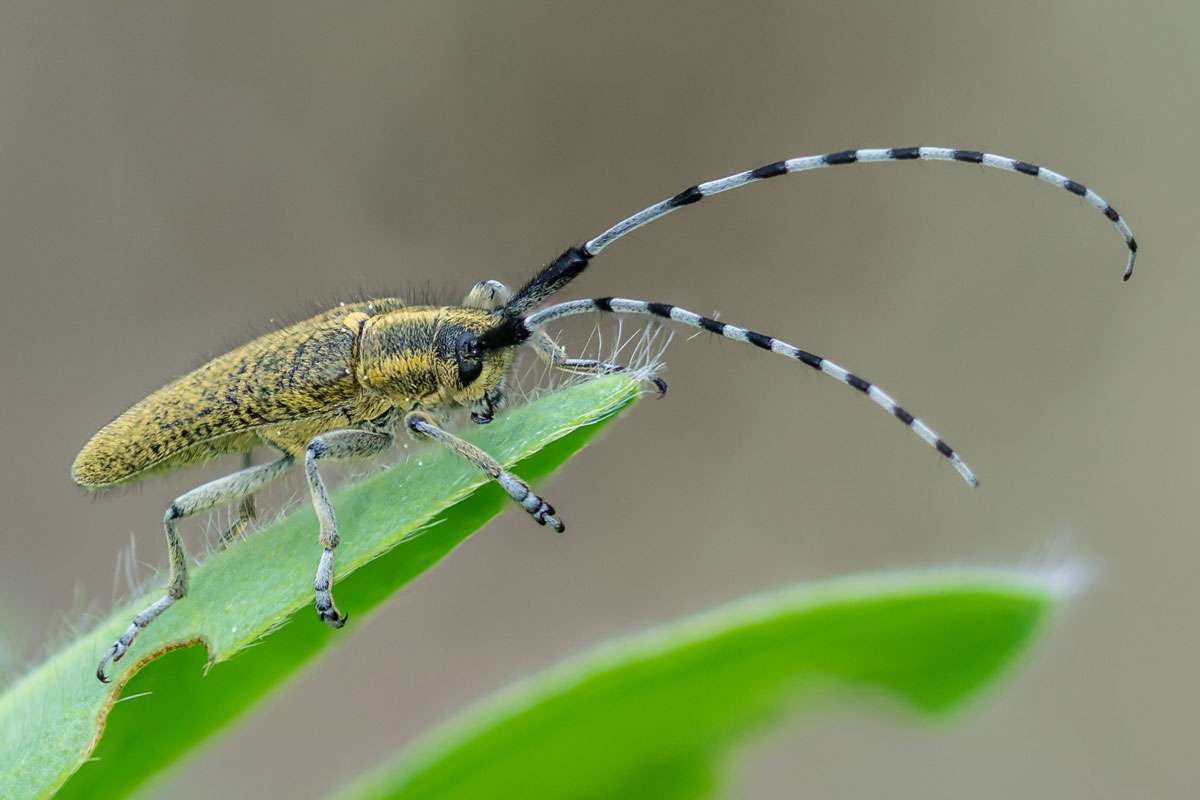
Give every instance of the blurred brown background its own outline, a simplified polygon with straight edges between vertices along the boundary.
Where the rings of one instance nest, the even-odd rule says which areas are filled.
[[[597,640],[786,582],[872,568],[954,562],[1040,565],[1071,557],[1093,565],[1096,578],[1019,671],[953,728],[913,730],[904,714],[866,709],[807,719],[769,737],[740,759],[735,789],[744,797],[1171,797],[1194,787],[1196,487],[1196,137],[1199,8],[1193,3],[1071,3],[504,4],[434,3],[161,3],[141,7],[7,3],[0,19],[0,376],[5,457],[0,462],[0,589],[12,662],[37,655],[54,631],[110,604],[117,553],[135,534],[140,560],[164,565],[158,520],[169,499],[228,465],[190,471],[96,503],[69,484],[71,458],[97,427],[162,382],[270,325],[366,287],[402,293],[430,283],[459,295],[483,277],[518,283],[564,247],[689,184],[784,157],[861,146],[949,145],[990,150],[1045,164],[1097,189],[1127,215],[1143,246],[1138,276],[1121,284],[1125,248],[1106,220],[1075,197],[1021,177],[957,165],[910,164],[838,169],[772,182],[696,206],[613,246],[571,294],[622,294],[675,302],[773,333],[861,371],[931,422],[979,470],[983,488],[972,493],[938,456],[860,397],[791,363],[727,342],[678,335],[668,355],[671,395],[641,404],[546,489],[572,527],[561,541],[509,512],[371,620],[349,626],[341,646],[235,731],[157,787],[173,797],[315,797],[475,697]],[[332,754],[312,734],[318,720],[335,744]],[[201,521],[186,528],[193,549],[204,537]]]

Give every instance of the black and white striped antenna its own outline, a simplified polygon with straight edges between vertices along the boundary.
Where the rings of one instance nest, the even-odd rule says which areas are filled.
[[[1138,245],[1131,229],[1114,207],[1093,190],[1050,169],[1005,156],[978,151],[936,147],[895,148],[850,150],[778,161],[729,176],[693,185],[624,219],[579,246],[569,248],[534,277],[500,310],[505,321],[481,337],[480,344],[485,349],[504,347],[524,342],[535,332],[553,320],[585,313],[604,312],[657,316],[757,346],[801,362],[861,392],[898,419],[950,461],[969,485],[978,485],[976,477],[960,456],[925,423],[911,414],[878,387],[834,363],[775,338],[709,318],[670,304],[610,297],[569,301],[528,313],[585,271],[591,259],[616,241],[635,230],[701,199],[774,177],[842,165],[917,160],[958,162],[985,166],[1034,177],[1083,198],[1111,221],[1129,249],[1123,280],[1132,276]]]
[[[851,150],[790,159],[692,186],[619,222],[584,244],[583,249],[592,257],[623,236],[680,208],[711,196],[769,178],[841,165],[911,160],[952,161],[976,164],[1034,177],[1084,198],[1091,205],[1102,212],[1114,225],[1126,243],[1129,253],[1123,278],[1127,281],[1132,275],[1137,249],[1137,244],[1131,229],[1114,207],[1093,190],[1052,170],[1005,156],[975,151],[936,147],[909,147],[901,148]]]
[[[520,320],[520,335],[525,338],[549,323],[565,317],[598,312],[656,316],[752,345],[801,362],[826,375],[863,393],[879,406],[899,420],[949,461],[967,483],[973,487],[978,486],[978,478],[958,453],[924,422],[910,413],[879,387],[831,361],[773,337],[707,317],[674,305],[632,299],[608,297],[575,300],[553,305]]]

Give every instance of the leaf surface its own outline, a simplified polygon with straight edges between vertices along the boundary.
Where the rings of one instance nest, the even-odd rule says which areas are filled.
[[[720,787],[730,750],[788,710],[850,695],[893,696],[927,717],[956,708],[995,678],[1021,651],[1062,593],[1063,576],[984,570],[939,570],[832,580],[753,597],[656,630],[612,642],[505,690],[445,725],[345,791],[341,800],[479,800],[511,796],[531,800],[596,800],[600,798],[693,800],[712,796]]]
[[[352,635],[355,619],[343,631],[331,631],[312,611],[312,581],[319,553],[314,515],[306,502],[302,508],[192,569],[190,593],[142,633],[125,659],[115,666],[113,683],[104,687],[94,676],[97,661],[135,613],[161,594],[160,588],[116,610],[107,620],[49,657],[0,696],[0,797],[100,797],[125,797],[286,681],[332,643]],[[407,460],[333,494],[342,536],[335,563],[335,595],[341,608],[359,619],[433,565],[494,516],[513,505],[500,489],[448,450],[423,446]],[[560,390],[497,417],[492,424],[472,431],[468,438],[531,481],[547,476],[586,444],[616,413],[636,400],[642,388],[624,376],[606,376]]]

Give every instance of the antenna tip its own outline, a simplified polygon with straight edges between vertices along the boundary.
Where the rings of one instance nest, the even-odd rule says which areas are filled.
[[[1128,281],[1131,277],[1133,272],[1138,250],[1136,240],[1130,238],[1128,242],[1129,254],[1125,270],[1123,277],[1123,281]]]
[[[955,455],[952,459],[953,465],[967,484],[972,488],[978,488],[979,484],[979,480],[971,469],[967,465],[967,464]]]

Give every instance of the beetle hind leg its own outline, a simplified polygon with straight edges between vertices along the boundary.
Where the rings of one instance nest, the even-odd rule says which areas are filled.
[[[107,671],[109,664],[119,661],[132,645],[138,634],[177,600],[185,596],[188,588],[187,555],[178,536],[176,521],[203,510],[249,496],[284,473],[292,465],[292,457],[286,456],[271,463],[247,468],[205,484],[178,497],[169,507],[164,516],[164,531],[167,541],[170,569],[168,584],[165,595],[137,614],[127,628],[110,647],[98,664],[96,675],[101,682],[109,682]]]

